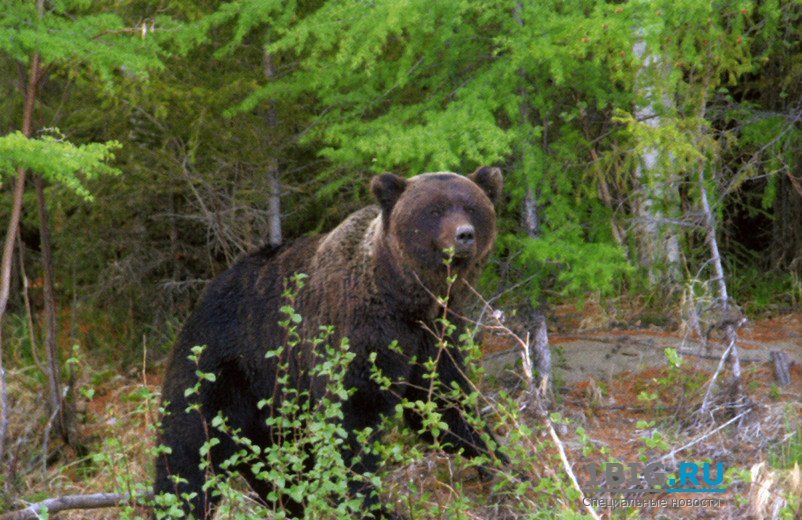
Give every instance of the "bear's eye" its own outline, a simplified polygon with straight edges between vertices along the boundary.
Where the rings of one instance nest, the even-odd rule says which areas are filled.
[[[463,208],[465,209],[464,210],[468,215],[473,216],[477,215],[478,211],[476,207],[471,206],[467,206]]]
[[[434,217],[438,217],[442,216],[444,212],[443,208],[439,207],[434,207],[429,210],[430,215]]]

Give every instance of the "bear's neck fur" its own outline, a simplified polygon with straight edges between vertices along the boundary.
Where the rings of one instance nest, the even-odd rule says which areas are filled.
[[[319,298],[324,298],[332,307],[354,305],[359,308],[348,309],[347,312],[361,312],[380,313],[386,316],[400,318],[411,323],[430,320],[443,314],[443,310],[436,298],[449,295],[449,308],[457,309],[467,295],[468,289],[463,281],[472,282],[473,274],[478,272],[478,264],[473,264],[459,273],[459,279],[449,290],[447,283],[447,272],[444,266],[428,267],[414,265],[404,254],[384,227],[381,211],[378,206],[369,206],[352,214],[336,228],[321,239],[308,272],[314,273],[315,279],[309,289]],[[331,312],[336,313],[344,310],[332,308]],[[357,294],[351,293],[352,289],[358,287]]]

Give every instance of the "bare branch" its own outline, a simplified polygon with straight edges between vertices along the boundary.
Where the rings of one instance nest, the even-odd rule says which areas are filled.
[[[118,507],[130,503],[135,498],[152,498],[152,493],[148,493],[135,497],[130,494],[108,493],[97,493],[85,495],[69,495],[56,498],[51,498],[32,504],[25,508],[0,515],[0,520],[19,520],[38,519],[40,514],[46,510],[50,514],[66,510],[79,509],[93,509],[113,507]]]
[[[695,445],[731,424],[735,422],[751,411],[747,409],[714,429],[696,438],[690,442],[678,448],[674,449],[670,452],[654,460],[650,461],[650,463],[670,459],[678,453],[687,449]],[[0,520],[4,520],[1,517]]]
[[[721,357],[717,368],[709,383],[700,411],[703,415],[706,414],[710,406],[714,384],[725,365],[725,363],[729,356],[734,346],[734,341],[732,341],[724,352]]]

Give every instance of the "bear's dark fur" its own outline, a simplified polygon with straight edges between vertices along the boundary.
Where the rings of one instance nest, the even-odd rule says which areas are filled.
[[[155,492],[196,493],[196,498],[183,507],[197,518],[212,517],[215,499],[204,495],[199,449],[209,435],[219,436],[221,442],[210,451],[215,467],[234,452],[234,443],[208,426],[220,410],[232,426],[260,446],[270,445],[271,432],[264,422],[270,412],[258,409],[258,401],[275,395],[277,360],[264,354],[278,346],[285,334],[279,326],[285,281],[296,272],[309,275],[294,304],[303,319],[302,333],[313,338],[321,325],[334,325],[335,338],[348,337],[354,357],[345,375],[345,386],[354,392],[342,405],[345,432],[378,426],[382,417],[392,414],[400,399],[427,400],[423,361],[438,357],[438,378],[448,389],[453,382],[469,392],[461,355],[456,348],[437,356],[436,338],[427,329],[443,312],[434,295],[445,295],[447,286],[444,248],[453,248],[452,272],[471,283],[493,246],[496,234],[494,206],[501,194],[502,180],[500,169],[485,167],[466,177],[451,173],[427,173],[406,180],[388,173],[374,178],[370,188],[380,204],[355,212],[327,235],[299,239],[281,248],[265,249],[245,257],[211,283],[179,337],[166,372],[163,395],[166,408],[160,441],[172,451],[157,458]],[[489,451],[480,433],[470,426],[459,408],[441,398],[438,405],[449,428],[441,441],[471,457]],[[301,344],[290,370],[293,384],[309,389],[313,401],[320,399],[325,389],[308,375],[311,344]],[[200,359],[200,370],[216,374],[215,382],[203,381],[198,398],[207,427],[197,412],[187,413],[188,399],[184,391],[197,383],[196,366],[188,357],[195,345],[206,345]],[[371,378],[370,353],[376,353],[376,366],[395,383],[385,392]],[[355,478],[350,493],[363,493],[366,511],[378,501],[371,488]],[[451,289],[448,309],[459,311],[467,290],[459,280]],[[378,461],[362,454],[353,467],[356,473],[374,472]],[[243,471],[255,491],[266,501],[271,486]],[[360,450],[356,440],[350,434],[342,454],[348,464]],[[421,418],[409,412],[405,418],[417,432],[421,427]],[[303,516],[302,506],[291,503],[287,508],[290,515]],[[395,339],[403,354],[387,347]],[[384,516],[387,512],[367,512],[365,517]],[[462,328],[458,312],[449,315]],[[170,475],[179,475],[184,480],[177,485]]]

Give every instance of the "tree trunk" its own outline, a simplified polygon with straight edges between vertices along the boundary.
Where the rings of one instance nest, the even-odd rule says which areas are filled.
[[[170,244],[170,250],[172,269],[171,278],[173,282],[178,282],[180,273],[178,238],[178,230],[176,218],[175,194],[171,192],[168,197],[168,209],[169,213],[168,222],[169,229],[168,233]],[[169,311],[171,315],[176,315],[176,301],[175,290],[167,290],[168,298]]]
[[[598,180],[598,190],[599,196],[602,202],[611,212],[611,218],[610,223],[612,235],[615,241],[618,246],[624,246],[625,244],[624,234],[615,216],[616,208],[608,184],[604,178],[600,176]],[[591,154],[594,161],[598,161],[598,156],[595,150],[591,150]]]
[[[2,359],[2,321],[6,311],[9,299],[14,248],[23,205],[26,176],[26,171],[20,167],[17,172],[17,176],[10,217],[6,233],[0,267],[0,403],[2,407],[0,414],[0,464],[3,460],[3,450],[8,430],[8,407],[6,374]],[[25,93],[25,98],[22,128],[22,134],[29,138],[32,133],[33,115],[36,97],[36,90],[40,73],[40,62],[39,55],[35,53],[32,57]]]
[[[642,266],[647,269],[649,280],[654,284],[665,282],[674,283],[680,281],[680,250],[678,237],[675,230],[663,224],[664,210],[661,206],[670,208],[679,207],[679,198],[675,187],[671,185],[669,175],[660,168],[660,151],[655,147],[649,147],[642,154],[640,163],[635,169],[635,212],[637,220],[637,240]],[[666,76],[658,56],[652,55],[644,57],[647,45],[641,40],[635,44],[633,51],[637,58],[643,60],[643,65],[637,76],[636,84],[645,103],[635,109],[636,119],[655,129],[661,127],[661,119],[658,113],[658,104],[665,108],[672,108],[672,101],[667,95],[658,100],[653,86],[644,77],[645,72],[651,68],[657,69],[659,78]]]
[[[268,137],[271,150],[271,157],[269,161],[267,175],[269,197],[268,202],[268,240],[270,245],[275,246],[281,245],[282,241],[281,214],[280,198],[281,192],[277,153],[277,143],[278,117],[275,102],[271,100],[268,107],[267,115]],[[272,81],[275,73],[271,54],[265,49],[263,56],[263,71],[266,81]]]
[[[49,404],[51,413],[58,411],[56,424],[57,430],[61,433],[65,432],[61,406],[62,401],[57,341],[57,327],[56,306],[53,275],[52,256],[49,225],[49,219],[44,196],[44,182],[40,176],[35,176],[34,181],[37,199],[40,237],[40,244],[42,256],[43,278],[44,310],[46,326],[45,341],[47,360],[47,374],[49,390]]]
[[[54,275],[49,219],[44,192],[44,181],[38,174],[34,180],[37,199],[43,272],[44,291],[44,310],[46,322],[46,334],[45,339],[47,362],[47,376],[48,380],[50,413],[56,418],[56,431],[68,445],[78,449],[80,444],[71,407],[66,406],[67,398],[62,392],[60,365],[57,336],[57,307],[56,303]]]
[[[538,215],[538,210],[533,190],[530,186],[527,191],[522,210],[522,224],[527,237],[534,238],[540,235],[540,223]]]
[[[281,223],[280,195],[281,189],[277,161],[274,157],[272,158],[268,170],[269,195],[268,208],[269,230],[269,244],[273,246],[279,246],[283,242]]]
[[[798,223],[802,222],[802,175],[793,171],[789,171],[784,175],[780,174],[777,180],[777,195],[773,207],[773,221],[772,238],[770,250],[771,260],[771,268],[784,271],[789,270],[798,276],[802,275],[802,226]],[[802,151],[795,151],[795,164],[802,163]]]

